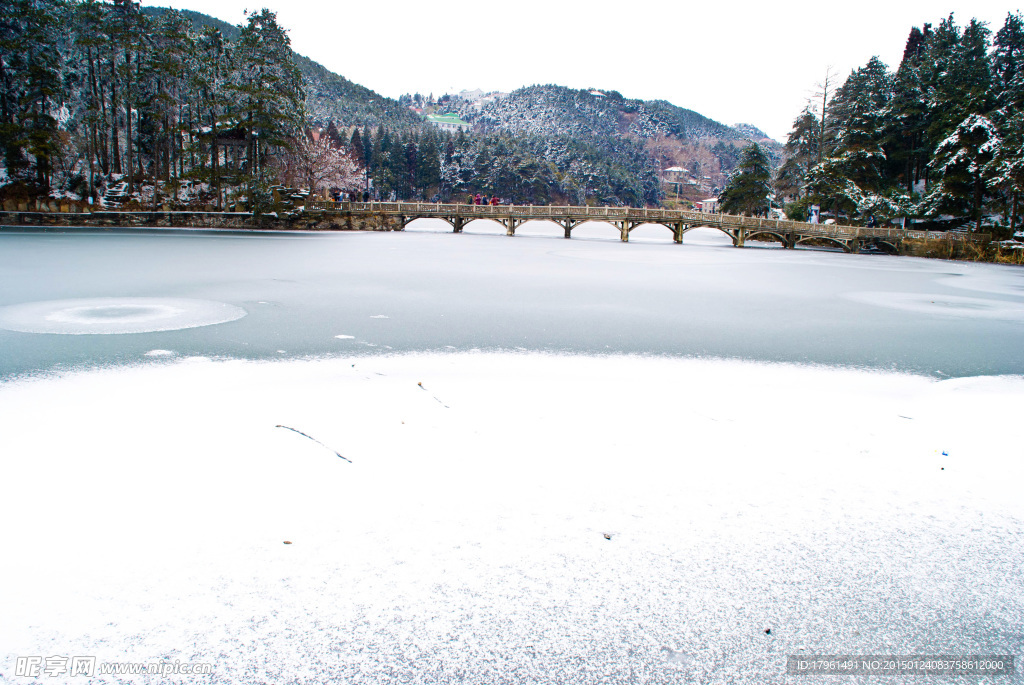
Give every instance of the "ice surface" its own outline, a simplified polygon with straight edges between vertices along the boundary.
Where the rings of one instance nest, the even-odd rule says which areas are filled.
[[[1020,618],[1024,613],[1024,508],[1021,449],[999,426],[1015,426],[1024,388],[1020,378],[966,378],[938,381],[918,376],[791,365],[637,357],[478,353],[393,355],[265,363],[192,359],[0,384],[0,545],[0,681],[12,682],[15,655],[97,655],[100,661],[182,661],[215,664],[213,682],[382,683],[801,683],[784,675],[786,655],[796,653],[1021,653]],[[329,449],[276,428],[292,425]]]
[[[679,247],[663,227],[640,227],[625,246],[609,225],[583,226],[566,242],[559,227],[540,225],[509,239],[502,228],[473,223],[465,233],[312,234],[140,232],[0,235],[0,306],[74,300],[71,305],[34,314],[51,326],[165,325],[178,299],[229,303],[250,313],[222,325],[121,335],[56,335],[0,330],[0,675],[11,682],[15,656],[92,654],[102,661],[213,662],[219,683],[785,683],[785,656],[794,653],[1021,653],[1020,616],[1024,615],[1024,458],[1013,434],[1024,394],[1022,373],[1019,268],[756,246],[737,251],[717,231],[692,231]],[[962,376],[949,380],[849,366]]]
[[[643,226],[624,245],[609,225],[583,225],[566,241],[559,226],[532,223],[534,235],[472,234],[457,235],[423,220],[427,230],[386,233],[234,233],[230,232],[0,233],[0,306],[44,301],[124,296],[201,299],[244,308],[249,315],[220,325],[125,335],[41,335],[0,329],[0,376],[143,359],[151,349],[172,349],[182,356],[278,358],[280,348],[296,358],[338,353],[337,332],[399,351],[522,349],[594,354],[617,353],[712,357],[833,364],[955,375],[1024,373],[1020,322],[1012,316],[968,317],[961,305],[940,316],[921,297],[974,297],[978,306],[1006,314],[1024,300],[1020,268],[878,255],[852,255],[811,249],[784,250],[757,242],[736,250],[721,232],[703,228],[686,234],[684,245],[675,245],[665,227]],[[909,294],[918,304],[900,309],[845,297],[864,292]],[[363,354],[378,351],[360,344]]]
[[[0,307],[0,328],[20,332],[79,335],[90,334],[126,334],[176,330],[206,326],[236,320],[246,315],[246,311],[240,307],[221,302],[178,298],[85,298],[81,299],[33,302]]]
[[[933,314],[948,316],[1024,322],[1024,303],[999,300],[929,293],[861,292],[843,294],[847,298],[859,302],[911,312]]]

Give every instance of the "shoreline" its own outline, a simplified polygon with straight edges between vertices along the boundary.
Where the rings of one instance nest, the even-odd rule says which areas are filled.
[[[405,231],[405,227],[393,217],[384,214],[360,216],[334,215],[318,210],[281,217],[275,212],[256,216],[247,212],[228,212],[200,210],[85,210],[62,206],[62,211],[0,211],[0,232],[36,229],[48,233],[50,229],[75,231],[125,229],[145,230],[150,229],[233,231],[241,233],[275,232],[292,233]],[[958,234],[943,238],[919,231],[924,237],[907,237],[900,240],[896,255],[955,261],[1024,265],[1024,250],[1003,249],[997,242],[986,240],[980,245],[966,240]],[[811,239],[802,249],[834,251],[836,245],[826,240]],[[773,242],[762,234],[758,237],[745,238],[750,242]],[[680,233],[674,240],[678,243],[685,242]],[[461,227],[452,232],[461,233]]]

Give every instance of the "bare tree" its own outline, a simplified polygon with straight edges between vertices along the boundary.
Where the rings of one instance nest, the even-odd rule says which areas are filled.
[[[825,153],[827,138],[827,117],[831,95],[836,88],[837,76],[832,65],[828,65],[823,80],[815,84],[816,91],[811,95],[810,104],[813,110],[818,110],[817,104],[820,100],[820,119],[817,163],[821,163]]]

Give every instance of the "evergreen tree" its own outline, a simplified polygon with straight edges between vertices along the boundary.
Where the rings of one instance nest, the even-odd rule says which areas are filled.
[[[0,122],[0,140],[8,173],[11,178],[34,182],[38,192],[49,188],[52,159],[58,147],[58,126],[53,110],[60,86],[62,56],[55,48],[60,14],[56,0],[9,0],[0,6]]]
[[[420,142],[416,173],[416,185],[419,190],[426,192],[440,185],[441,168],[437,134],[430,128],[423,135]]]
[[[992,75],[995,105],[1007,115],[1024,105],[1024,91],[1021,87],[1024,82],[1024,19],[1019,12],[1008,14],[1003,27],[995,35],[992,59]]]
[[[777,173],[775,184],[780,196],[798,199],[803,193],[808,171],[818,160],[818,148],[820,123],[808,105],[794,122],[785,147],[787,158]]]
[[[922,62],[926,44],[932,33],[930,24],[924,24],[924,30],[913,27],[906,43],[903,59],[894,77],[892,98],[885,113],[884,138],[889,160],[889,172],[897,182],[902,184],[908,196],[923,174],[930,157],[931,149],[927,143],[927,132],[930,122],[930,114],[925,95],[922,74]]]
[[[1003,27],[995,34],[992,62],[994,112],[991,117],[998,127],[1002,139],[989,182],[989,189],[1001,199],[1003,216],[1008,216],[1011,232],[1016,232],[1018,223],[1020,194],[1024,189],[1024,158],[1024,116],[1021,112],[1024,107],[1024,19],[1018,12],[1008,14]]]
[[[926,53],[928,68],[925,83],[925,91],[931,116],[928,132],[929,147],[934,151],[939,144],[948,138],[956,128],[972,114],[987,115],[990,110],[990,96],[991,78],[988,51],[990,31],[975,19],[961,32],[950,15],[938,28],[928,42]]]
[[[346,146],[333,120],[331,120],[328,125],[324,133],[330,141],[332,146],[339,150]]]
[[[976,230],[980,231],[983,217],[982,210],[986,192],[987,179],[991,178],[997,167],[994,163],[1001,143],[997,129],[989,119],[977,114],[971,114],[960,123],[949,137],[938,145],[931,166],[939,173],[940,179],[933,187],[922,203],[921,210],[922,214],[933,217],[942,214],[949,214],[955,217],[967,217],[974,220]]]
[[[209,130],[208,141],[210,165],[206,168],[201,136],[195,141],[190,154],[199,156],[199,169],[193,168],[191,176],[201,180],[208,180],[212,187],[218,208],[222,206],[220,156],[218,141],[221,127],[229,125],[231,115],[228,85],[233,71],[232,54],[222,33],[213,27],[206,27],[203,32],[196,40],[196,53],[193,58],[192,81],[190,85],[193,92],[194,107],[189,107],[188,128],[190,132],[196,127],[205,123]]]
[[[364,161],[364,154],[361,134],[359,129],[357,127],[352,133],[349,143],[349,150],[353,157],[360,161]]]
[[[854,71],[838,91],[832,103],[830,127],[835,144],[815,176],[810,186],[820,203],[832,207],[837,214],[842,211],[865,218],[875,216],[889,218],[906,212],[908,199],[905,194],[892,188],[886,173],[888,164],[885,148],[885,124],[893,94],[893,78],[887,68],[877,57],[873,57],[865,66]]]
[[[188,20],[181,14],[172,10],[164,13],[152,21],[146,48],[139,56],[139,148],[150,160],[151,179],[154,186],[153,204],[158,204],[157,178],[170,182],[180,175],[181,148],[180,121],[181,102],[188,88],[190,59],[196,49]]]
[[[1001,141],[989,170],[987,181],[990,188],[1003,194],[1004,200],[1004,215],[1009,214],[1009,225],[1011,232],[1016,232],[1020,223],[1020,201],[1024,188],[1024,112],[1017,112],[1005,120],[1001,130]]]
[[[250,201],[257,212],[268,200],[267,190],[268,178],[264,162],[265,155],[273,148],[288,148],[290,140],[298,131],[304,119],[302,111],[303,94],[300,74],[293,61],[287,34],[277,23],[275,14],[264,8],[261,12],[250,14],[246,25],[242,27],[237,47],[236,62],[239,66],[232,87],[236,100],[235,106],[242,116],[245,127],[248,166],[246,170],[250,181]]]
[[[744,148],[735,174],[731,176],[724,191],[719,198],[723,212],[755,216],[766,215],[769,205],[771,174],[770,162],[761,147],[755,142]]]
[[[363,146],[362,153],[362,159],[364,167],[368,169],[372,168],[373,154],[373,140],[369,126],[365,125],[362,131],[361,140]],[[357,149],[354,153],[358,154]]]

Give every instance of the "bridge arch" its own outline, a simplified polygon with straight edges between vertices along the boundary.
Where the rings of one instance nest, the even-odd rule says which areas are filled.
[[[477,219],[488,219],[504,226],[509,236],[525,221],[546,220],[561,226],[568,238],[572,230],[585,223],[606,223],[619,230],[621,239],[627,241],[632,230],[645,224],[664,225],[676,234],[678,244],[686,232],[701,227],[714,228],[729,237],[735,246],[742,247],[747,236],[768,235],[781,240],[788,248],[818,240],[824,245],[836,245],[848,253],[863,245],[872,245],[883,250],[900,253],[905,239],[949,238],[946,234],[900,229],[873,230],[848,226],[813,225],[795,221],[766,219],[678,210],[646,208],[545,205],[482,206],[435,202],[372,202],[309,200],[305,208],[310,217],[334,227],[361,228],[375,230],[392,230],[401,229],[419,219],[442,219],[457,232]],[[991,239],[991,234],[978,234],[963,238],[972,242],[986,243]]]
[[[850,246],[848,242],[824,235],[811,235],[809,236],[805,236],[795,241],[795,244],[803,243],[810,240],[824,240],[833,243],[845,251],[850,252]]]
[[[604,238],[605,231],[614,231],[613,237],[621,237],[621,229],[611,220],[605,220],[597,217],[593,219],[586,219],[577,223],[567,230],[571,232],[583,227],[593,230],[599,228],[602,234],[598,237]]]
[[[648,220],[650,221],[632,222],[628,229],[629,233],[636,229],[646,226],[654,226],[667,228],[671,232],[673,236],[676,234],[677,224],[654,220]]]
[[[403,231],[412,224],[418,221],[424,221],[439,220],[445,222],[453,230],[456,228],[454,218],[445,216],[401,216],[401,226]]]
[[[551,229],[551,235],[556,236],[560,234],[554,231],[562,233],[566,230],[564,224],[560,222],[557,218],[533,217],[524,217],[516,226],[515,231],[520,231],[524,226],[529,226],[534,229],[545,228]],[[576,225],[574,225],[568,229],[571,230],[575,229]],[[534,234],[537,235],[543,235],[547,237],[547,233],[543,234]]]
[[[875,240],[868,244],[878,246],[880,249],[888,254],[897,255],[899,254],[899,245],[892,242],[884,240]]]
[[[720,231],[731,239],[735,240],[735,233],[719,225],[715,225],[702,223],[695,223],[693,224],[685,225],[682,232],[684,235],[689,232],[697,229],[708,228]]]
[[[783,234],[773,230],[767,229],[758,229],[751,232],[747,233],[746,238],[749,239],[758,235],[769,235],[777,238],[777,240],[785,246],[789,244],[789,239]]]
[[[499,219],[491,216],[471,216],[462,217],[461,225],[461,229],[457,227],[457,223],[458,219],[454,218],[450,221],[457,231],[464,231],[471,224],[475,222],[482,221],[494,224],[498,226],[492,230],[482,231],[489,235],[493,235],[499,230],[504,233],[508,230]]]

